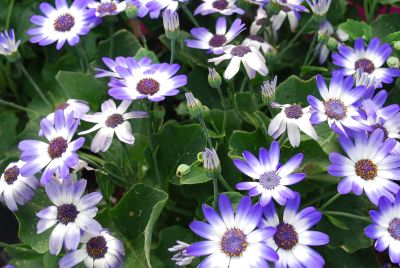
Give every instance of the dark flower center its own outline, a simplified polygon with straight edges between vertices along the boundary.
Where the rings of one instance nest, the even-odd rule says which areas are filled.
[[[374,179],[377,175],[378,170],[376,164],[374,164],[371,160],[367,159],[361,159],[363,160],[359,160],[355,165],[355,168],[356,174],[360,177],[365,180],[370,180]]]
[[[111,13],[116,11],[117,9],[117,5],[113,2],[109,3],[104,3],[98,6],[97,8],[97,12],[102,13]]]
[[[373,130],[371,132],[370,130],[370,135],[374,130],[379,129],[381,129],[383,131],[384,135],[384,140],[386,141],[388,138],[389,133],[388,133],[387,129],[381,124],[380,123],[372,125]]]
[[[4,174],[4,178],[6,182],[8,185],[12,185],[17,179],[19,174],[19,168],[15,165],[5,170]]]
[[[94,237],[89,240],[86,245],[86,250],[88,254],[88,255],[94,259],[99,259],[104,257],[107,252],[107,244],[105,238],[102,236],[96,236],[98,237]]]
[[[273,238],[278,247],[283,249],[285,250],[289,250],[293,248],[298,242],[298,235],[296,231],[292,225],[285,223],[280,223],[276,228],[276,232],[273,237]]]
[[[341,100],[337,99],[328,99],[330,100],[324,102],[325,112],[325,113],[330,119],[341,120],[345,118],[347,114],[347,108]]]
[[[395,218],[390,222],[388,230],[391,236],[396,239],[399,240],[400,240],[400,218]]]
[[[152,95],[158,92],[160,88],[160,83],[155,80],[151,78],[145,78],[141,80],[140,80],[137,85],[137,91],[142,94],[147,95]]]
[[[375,69],[375,67],[372,61],[369,60],[364,58],[359,60],[355,63],[355,69],[359,69],[366,73],[371,74]]]
[[[72,204],[64,204],[58,207],[57,208],[57,220],[62,223],[66,225],[71,222],[74,222],[77,217],[78,213],[76,206]]]
[[[241,255],[246,249],[248,244],[246,236],[240,229],[234,228],[227,231],[226,231],[221,240],[221,248],[223,252],[227,255],[231,257],[237,257]]]
[[[266,19],[259,19],[256,21],[256,25],[260,25],[260,26],[264,24],[265,20]]]
[[[246,54],[252,51],[251,50],[251,49],[247,46],[239,45],[235,47],[231,50],[231,55],[235,56],[242,57]]]
[[[63,103],[59,104],[56,108],[56,110],[65,110],[67,107],[71,106],[67,103]]]
[[[226,35],[216,35],[212,37],[209,42],[209,45],[213,47],[221,47],[227,40],[225,36]]]
[[[295,104],[285,108],[284,110],[286,117],[293,119],[298,119],[302,117],[303,113],[302,107],[299,105],[297,105]]]
[[[260,184],[266,189],[271,190],[275,188],[275,187],[279,185],[281,177],[277,175],[274,171],[270,171],[272,172],[267,172],[261,175],[259,179]]]
[[[219,10],[223,10],[227,8],[229,4],[227,0],[218,0],[214,1],[212,5],[213,7],[214,8]]]
[[[75,24],[75,19],[71,14],[67,13],[65,13],[56,18],[56,19],[53,25],[55,30],[59,32],[65,32],[70,31]]]
[[[264,38],[258,35],[250,35],[247,37],[251,40],[256,41],[260,43],[263,43],[265,41]]]
[[[67,141],[62,137],[56,137],[58,138],[54,138],[50,143],[48,147],[48,153],[52,160],[53,159],[61,157],[64,152],[66,152],[68,145]]]
[[[123,116],[120,114],[112,114],[112,115],[108,117],[105,123],[106,126],[112,128],[116,128],[118,125],[123,123],[124,121]]]

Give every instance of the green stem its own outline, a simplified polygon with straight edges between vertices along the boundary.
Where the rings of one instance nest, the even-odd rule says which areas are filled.
[[[162,186],[162,180],[159,169],[156,154],[156,150],[155,150],[152,137],[153,137],[152,127],[151,124],[152,124],[151,107],[149,103],[145,103],[148,115],[146,122],[146,126],[147,132],[148,141],[150,152],[152,156],[152,159],[154,167],[157,180],[160,186]]]
[[[30,75],[29,73],[22,63],[22,62],[19,61],[15,63],[20,70],[26,77],[30,83],[34,88],[38,94],[47,105],[51,108],[52,108],[52,106],[50,102],[47,99],[40,88],[39,87]]]
[[[369,23],[372,21],[375,14],[377,3],[377,1],[376,0],[372,0],[372,2],[370,6],[369,15],[367,19]]]
[[[320,144],[320,147],[322,147],[329,142],[330,142],[330,141],[336,134],[336,133],[332,131],[332,132],[325,141]]]
[[[322,211],[325,209],[338,199],[341,195],[340,193],[337,193],[332,197],[325,203],[318,209]]]
[[[174,205],[170,203],[167,203],[166,208],[168,210],[184,215],[184,216],[193,217],[193,212],[189,210],[184,209],[177,207]]]
[[[109,53],[109,57],[113,57],[114,41],[113,35],[114,33],[114,24],[115,23],[111,22],[109,24],[109,32],[110,40]]]
[[[314,34],[312,41],[310,45],[304,61],[303,65],[308,66],[309,64],[310,56],[311,56],[316,42],[318,38],[318,33],[319,27],[318,24]]]
[[[15,104],[11,102],[10,102],[0,99],[0,104],[4,105],[5,106],[11,107],[25,112],[31,113],[38,114],[37,112],[28,108]]]
[[[248,79],[244,78],[241,85],[240,90],[240,92],[243,92],[246,84],[247,80]]]
[[[11,17],[13,10],[15,0],[11,0],[8,8],[8,11],[6,20],[5,29],[8,30],[10,25]]]
[[[345,213],[347,212],[331,211],[323,211],[324,216],[325,215],[339,216],[343,216],[344,217],[356,219],[368,222],[371,222],[371,219],[367,217],[361,216],[355,214]]]
[[[137,30],[139,34],[143,44],[143,46],[146,48],[144,49],[148,49],[147,41],[144,35],[142,30],[138,19],[135,19],[135,22],[137,26]]]
[[[87,73],[90,65],[87,56],[83,47],[82,42],[79,42],[77,46],[78,53],[82,61],[82,71],[86,73],[86,71]]]
[[[207,140],[208,146],[211,148],[209,149],[213,149],[213,147],[211,139],[209,135],[207,127],[204,121],[204,118],[201,116],[199,116],[198,119],[199,122],[203,130],[203,131],[205,134]]]
[[[173,64],[175,55],[175,52],[176,40],[177,39],[173,38],[169,41],[171,41],[171,51],[170,60],[170,64]]]
[[[197,21],[190,11],[187,7],[185,3],[184,5],[183,3],[182,8],[184,12],[195,26],[198,27],[200,27],[199,23]]]
[[[226,181],[223,177],[222,174],[219,174],[218,178],[224,187],[227,191],[233,191],[233,190]]]
[[[213,176],[213,205],[212,203],[213,208],[217,208],[216,207],[218,196],[218,178],[215,176]]]
[[[226,123],[227,119],[228,107],[228,105],[224,97],[220,86],[218,86],[217,89],[217,91],[220,97],[222,106],[223,106],[224,111],[223,124],[222,129],[222,133],[226,134],[225,133]]]

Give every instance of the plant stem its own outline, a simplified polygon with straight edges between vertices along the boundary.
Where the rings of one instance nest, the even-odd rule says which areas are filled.
[[[143,44],[146,50],[147,49],[148,49],[147,41],[145,37],[141,28],[141,27],[140,23],[138,19],[135,19],[135,22],[137,26],[137,30],[139,34]]]
[[[247,81],[246,77],[245,77],[242,82],[240,89],[240,92],[243,92]]]
[[[350,218],[356,219],[368,222],[371,222],[371,219],[367,217],[357,215],[344,212],[334,211],[324,211],[323,213],[324,215],[341,216],[345,217]]]
[[[170,64],[173,64],[175,55],[175,52],[176,40],[177,39],[173,38],[169,41],[171,41],[171,51],[170,60]]]
[[[312,41],[310,45],[303,64],[304,65],[306,66],[309,65],[310,56],[311,56],[316,42],[318,38],[318,34],[319,26],[317,25]]]
[[[22,111],[30,113],[38,114],[37,112],[28,108],[15,104],[11,102],[10,102],[0,99],[0,104],[5,105],[3,106],[8,106]]]
[[[212,141],[211,141],[208,131],[207,127],[204,121],[204,118],[201,116],[199,116],[198,119],[199,122],[203,130],[203,131],[205,134],[207,140],[208,146],[211,148],[209,149],[213,149]]]
[[[332,197],[325,203],[318,209],[322,211],[325,209],[338,199],[341,195],[340,193],[337,193]]]
[[[233,191],[233,190],[226,181],[220,173],[218,177],[218,178],[224,187],[227,191]]]
[[[26,68],[25,67],[22,63],[23,62],[18,61],[17,63],[16,61],[17,69],[18,67],[21,71],[26,77],[29,81],[31,85],[32,85],[38,94],[47,105],[51,108],[52,108],[52,106],[50,102],[47,99],[40,88],[39,87],[30,75]]]
[[[334,132],[332,132],[325,141],[320,144],[320,147],[322,147],[329,142],[330,142],[330,140],[337,134]]]
[[[11,0],[9,4],[8,9],[6,20],[5,29],[8,30],[10,25],[11,17],[13,10],[15,0]]]
[[[109,53],[109,57],[113,57],[114,41],[113,35],[114,33],[114,24],[115,23],[111,22],[109,24],[109,32],[110,40]]]
[[[89,67],[90,65],[86,54],[82,44],[81,45],[81,42],[77,44],[78,55],[79,54],[82,61],[82,70],[84,73],[88,72]]]
[[[223,123],[222,130],[225,135],[225,130],[227,117],[228,109],[228,104],[225,99],[224,97],[220,86],[218,86],[217,89],[217,91],[220,97],[221,101],[221,105],[223,106],[224,112]]]
[[[187,7],[185,3],[184,5],[183,3],[182,8],[184,12],[195,26],[198,27],[200,27],[199,23],[197,21],[190,11]]]
[[[213,202],[212,204],[213,208],[217,208],[216,207],[218,196],[218,181],[216,176],[213,176]]]
[[[146,125],[147,131],[148,141],[150,152],[152,156],[152,159],[154,167],[157,180],[160,186],[162,186],[162,179],[159,170],[158,163],[156,155],[156,151],[154,147],[152,136],[153,136],[152,128],[151,123],[152,125],[151,107],[149,103],[145,103],[146,108],[147,110],[148,116],[146,120]]]

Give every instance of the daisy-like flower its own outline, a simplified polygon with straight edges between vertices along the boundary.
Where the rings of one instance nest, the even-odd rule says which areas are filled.
[[[107,93],[114,98],[120,100],[130,100],[147,98],[151,101],[156,102],[164,100],[166,96],[173,96],[179,93],[178,87],[179,88],[187,84],[187,75],[175,75],[181,67],[177,64],[169,64],[165,63],[161,64],[154,64],[147,68],[144,68],[139,62],[132,58],[132,60],[127,61],[127,67],[121,66],[116,66],[115,68],[121,79],[112,78],[111,82],[108,84],[111,88]]]
[[[84,261],[85,267],[105,267],[120,268],[124,267],[124,260],[125,252],[123,243],[119,240],[110,234],[108,230],[104,229],[98,234],[94,234],[86,233],[82,236],[81,241],[82,245],[81,248],[68,253],[60,260],[59,264],[60,268],[70,268]]]
[[[303,154],[300,153],[292,157],[286,164],[282,165],[279,163],[280,153],[279,143],[275,141],[271,144],[270,150],[263,148],[260,149],[258,159],[251,153],[247,151],[243,152],[243,156],[244,160],[236,159],[234,161],[235,166],[243,173],[253,179],[255,181],[241,182],[236,185],[237,190],[249,190],[249,196],[255,196],[260,195],[260,203],[263,207],[271,202],[272,198],[281,205],[286,204],[287,199],[294,198],[296,192],[294,192],[286,186],[297,183],[305,178],[305,173],[293,173],[300,165],[303,159]]]
[[[374,78],[376,77],[372,77],[368,75],[370,74],[364,72],[360,69],[357,69],[356,71],[355,78],[355,82],[356,86],[364,86],[369,90],[372,95],[374,91],[374,90],[378,88],[380,84],[381,83]]]
[[[151,68],[152,62],[150,58],[146,57],[144,57],[137,61],[132,57],[116,57],[114,61],[113,59],[107,57],[103,57],[102,59],[104,63],[109,69],[109,71],[100,68],[96,68],[97,74],[94,76],[98,78],[106,77],[110,77],[121,78],[116,69],[117,66],[121,66],[127,68],[128,68],[128,62],[133,65],[135,64],[138,65],[142,72],[143,72]]]
[[[218,201],[219,209],[221,216],[212,208],[205,204],[202,207],[204,215],[208,222],[195,221],[190,224],[190,227],[193,232],[208,240],[191,244],[186,250],[187,254],[191,256],[201,256],[210,255],[197,267],[202,268],[239,268],[262,267],[268,267],[267,261],[276,261],[278,257],[275,251],[269,247],[265,245],[264,241],[273,236],[275,232],[275,228],[270,227],[262,228],[256,228],[262,216],[262,208],[258,205],[252,205],[250,197],[243,197],[234,213],[231,202],[226,195],[220,195]]]
[[[11,28],[9,31],[0,32],[0,54],[6,56],[10,56],[18,51],[18,48],[21,42],[21,40],[19,40],[16,42],[15,38],[14,29]]]
[[[218,13],[222,15],[229,16],[235,13],[240,14],[238,15],[242,15],[246,12],[242,9],[237,7],[236,4],[236,0],[202,0],[203,3],[202,3],[198,6],[194,12],[194,16],[200,14],[204,16],[204,15],[208,15],[214,13]]]
[[[177,244],[170,248],[168,248],[168,251],[173,252],[178,252],[170,259],[173,261],[179,266],[186,266],[191,264],[195,258],[194,256],[189,256],[186,251],[186,250],[190,245],[184,242],[178,240],[177,243]]]
[[[270,4],[278,5],[281,9],[278,14],[272,16],[271,19],[272,23],[272,27],[274,31],[278,31],[281,27],[286,17],[287,17],[289,21],[290,27],[293,32],[296,31],[300,18],[300,12],[308,12],[307,8],[303,6],[302,5],[302,4],[304,0],[274,0],[269,3]]]
[[[230,60],[230,62],[224,73],[224,78],[228,80],[234,77],[238,72],[240,68],[241,63],[243,63],[248,76],[251,80],[255,78],[257,72],[264,76],[268,75],[268,70],[264,56],[261,53],[257,48],[251,46],[239,45],[236,46],[232,45],[228,45],[223,48],[224,54],[216,58],[210,59],[207,61],[214,62],[216,66],[225,60]]]
[[[376,239],[375,245],[375,249],[382,252],[388,248],[390,258],[392,263],[396,264],[400,264],[400,190],[396,195],[394,202],[389,200],[387,197],[383,196],[379,201],[378,207],[379,211],[371,210],[370,214],[373,224],[369,225],[365,230],[365,235],[372,239]]]
[[[276,103],[272,103],[272,108],[280,108],[281,112],[276,116],[274,117],[269,126],[268,131],[269,135],[276,139],[284,133],[287,128],[288,136],[289,140],[292,147],[298,147],[300,144],[300,130],[315,140],[317,140],[318,136],[312,125],[310,121],[311,114],[310,110],[310,106],[303,108],[297,104],[289,104],[281,105]]]
[[[387,106],[383,106],[386,102],[388,95],[387,91],[383,90],[381,90],[377,92],[371,89],[370,89],[366,91],[364,96],[364,100],[368,100],[372,101],[373,105],[373,112],[374,110],[378,118],[379,116],[385,120],[388,120],[394,116],[394,115],[400,111],[400,108],[398,104],[392,104]],[[364,105],[363,104],[360,108],[361,112],[365,112]]]
[[[346,135],[346,128],[351,129],[356,131],[369,129],[364,125],[355,119],[360,116],[358,109],[355,104],[363,95],[366,90],[363,86],[353,88],[354,80],[352,76],[344,78],[340,73],[334,73],[330,83],[329,90],[322,76],[317,75],[317,85],[320,93],[324,101],[319,100],[315,97],[310,95],[307,99],[312,108],[312,115],[310,119],[312,124],[319,124],[324,121],[327,121],[330,127],[337,133]]]
[[[361,131],[356,133],[353,142],[351,138],[341,135],[339,138],[339,142],[347,157],[333,151],[329,157],[332,163],[328,168],[329,175],[345,178],[340,181],[337,191],[341,194],[347,194],[352,191],[357,195],[361,195],[364,191],[372,203],[377,205],[380,197],[385,196],[392,201],[394,200],[393,193],[397,193],[400,188],[400,186],[391,180],[399,180],[398,174],[400,171],[400,155],[395,155],[391,154],[397,143],[395,139],[385,139],[384,131],[380,129],[376,129],[368,136],[366,132]]]
[[[83,231],[95,234],[101,233],[102,227],[97,221],[93,219],[97,213],[98,209],[96,205],[101,201],[102,197],[101,193],[95,192],[89,194],[83,195],[86,187],[87,181],[82,179],[74,183],[71,179],[64,179],[61,184],[57,180],[52,180],[45,186],[45,190],[49,198],[54,205],[47,207],[36,214],[40,219],[37,225],[37,233],[40,234],[52,227],[56,225],[51,234],[49,241],[49,250],[51,254],[55,255],[59,254],[64,244],[66,250],[74,250],[78,247],[81,237],[81,232]]]
[[[273,80],[265,80],[261,86],[261,93],[264,103],[269,103],[275,98],[277,82],[277,76],[275,76]]]
[[[126,6],[126,2],[125,1],[111,0],[103,0],[97,1],[93,0],[89,0],[89,2],[87,6],[90,10],[91,9],[95,10],[95,13],[96,17],[102,17],[112,15],[116,15],[124,11],[125,11]]]
[[[254,35],[256,35],[261,29],[265,23],[265,21],[267,18],[267,13],[265,8],[259,7],[261,8],[258,8],[256,16],[253,21],[250,28],[250,33]]]
[[[321,16],[323,16],[327,13],[331,4],[332,0],[306,0],[312,11],[315,15],[323,17]]]
[[[288,200],[284,210],[282,220],[278,215],[273,202],[264,208],[264,216],[260,224],[261,227],[272,227],[276,228],[276,232],[273,237],[268,238],[264,243],[276,250],[279,256],[279,260],[275,262],[274,266],[283,268],[312,267],[323,267],[325,262],[322,256],[309,246],[317,246],[329,244],[329,236],[322,232],[309,230],[321,220],[323,214],[313,207],[308,207],[298,212],[300,201],[300,195],[297,193],[293,199]]]
[[[39,185],[38,180],[33,176],[29,176],[25,177],[20,174],[20,169],[25,163],[21,161],[19,161],[14,163],[10,163],[6,168],[0,179],[0,200],[4,200],[8,208],[13,211],[17,211],[18,209],[17,205],[24,205],[32,199],[35,194],[35,190]]]
[[[189,0],[150,0],[146,5],[146,6],[149,10],[151,18],[158,18],[162,10],[167,9],[174,12],[177,11],[178,7],[179,7],[179,3],[185,3]]]
[[[202,27],[198,28],[193,28],[191,31],[192,36],[197,39],[186,39],[185,41],[187,46],[193,48],[202,49],[206,49],[210,52],[217,54],[222,54],[223,52],[222,48],[228,44],[236,38],[245,28],[245,24],[242,23],[241,19],[236,19],[233,23],[227,32],[227,21],[225,17],[219,17],[216,23],[216,34],[212,34],[208,29]]]
[[[99,130],[92,140],[91,147],[91,151],[96,152],[104,152],[108,150],[111,145],[115,133],[120,141],[129,144],[133,144],[135,139],[132,133],[131,125],[127,120],[135,118],[143,118],[148,116],[146,112],[133,111],[125,113],[133,101],[122,101],[118,108],[113,100],[106,100],[101,106],[101,112],[98,112],[91,115],[85,115],[81,120],[97,124],[88,130],[78,133],[81,135],[87,134]]]
[[[18,147],[21,152],[21,161],[27,162],[20,168],[20,173],[25,177],[34,175],[43,168],[46,167],[41,176],[40,182],[43,186],[48,183],[54,173],[56,173],[62,178],[68,178],[69,174],[69,168],[72,168],[78,164],[78,157],[76,151],[82,147],[85,139],[81,137],[73,141],[71,141],[74,134],[79,124],[79,120],[75,120],[73,113],[71,113],[66,117],[63,110],[56,110],[54,117],[54,126],[47,118],[43,118],[40,123],[44,135],[48,142],[44,142],[36,140],[25,140],[19,143]]]
[[[363,39],[361,37],[355,40],[354,49],[344,45],[338,47],[339,53],[332,54],[333,63],[341,68],[335,71],[347,76],[355,74],[357,69],[359,69],[366,73],[371,77],[375,78],[379,83],[379,87],[382,87],[381,83],[389,84],[393,82],[393,77],[400,77],[400,70],[392,68],[382,68],[388,58],[392,52],[392,49],[390,45],[385,43],[381,45],[379,38],[373,38],[366,49]]]
[[[70,46],[75,46],[79,41],[79,35],[86,35],[91,29],[90,25],[92,22],[94,16],[92,10],[86,9],[88,0],[75,0],[69,8],[66,0],[55,0],[55,8],[46,2],[40,4],[40,9],[45,16],[35,15],[31,16],[31,22],[39,26],[31,29],[26,33],[33,36],[29,41],[33,43],[39,43],[39,45],[44,46],[57,42],[56,48],[60,50],[67,41]]]
[[[241,45],[254,47],[261,51],[265,54],[269,51],[273,49],[273,47],[262,37],[263,36],[250,34],[250,35],[245,38],[242,43],[243,44]]]

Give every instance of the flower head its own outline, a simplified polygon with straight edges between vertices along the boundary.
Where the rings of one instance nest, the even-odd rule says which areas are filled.
[[[215,173],[219,174],[221,171],[220,161],[216,152],[215,149],[211,149],[205,148],[205,151],[201,153],[204,161],[204,168],[210,173]]]
[[[392,201],[394,200],[393,194],[400,190],[400,186],[391,180],[399,180],[398,173],[400,170],[400,155],[395,155],[391,154],[397,143],[395,139],[385,139],[384,131],[380,129],[376,129],[368,136],[366,132],[361,131],[356,133],[353,142],[351,138],[341,135],[339,138],[339,142],[346,155],[346,157],[336,152],[332,152],[329,157],[332,163],[328,168],[329,175],[343,177],[338,186],[338,192],[342,194],[347,194],[352,191],[357,195],[361,195],[364,191],[372,203],[377,204],[381,196],[385,196]]]
[[[236,185],[237,190],[249,190],[249,196],[255,196],[260,195],[260,203],[263,207],[271,202],[272,198],[276,200],[280,205],[284,205],[288,199],[293,198],[295,194],[287,185],[292,185],[304,179],[306,174],[302,173],[293,173],[300,165],[303,159],[303,154],[300,153],[289,159],[287,163],[283,165],[279,163],[280,153],[279,143],[275,141],[271,144],[270,150],[263,148],[260,149],[258,159],[251,153],[247,151],[243,152],[244,160],[236,159],[234,161],[235,166],[243,173],[253,179],[253,181],[245,182],[241,182]]]
[[[128,17],[137,17],[135,16],[142,18],[149,14],[149,9],[146,5],[152,0],[125,0],[127,6],[126,7],[126,13],[129,14]],[[159,12],[156,17],[154,13],[152,13],[150,14],[151,18],[156,18],[159,16]]]
[[[375,79],[379,84],[380,88],[382,83],[389,84],[393,82],[393,77],[400,77],[400,70],[391,68],[384,68],[382,67],[392,52],[392,47],[388,44],[381,44],[379,38],[373,38],[366,49],[362,38],[358,38],[355,42],[354,49],[344,45],[339,46],[339,53],[332,54],[333,62],[332,63],[342,68],[335,70],[344,75],[351,75],[355,74],[357,69],[360,69],[370,77]]]
[[[73,141],[71,141],[80,121],[75,119],[73,113],[71,113],[66,117],[63,110],[56,110],[54,117],[54,125],[46,118],[42,119],[40,125],[44,135],[48,142],[44,142],[36,140],[25,140],[19,143],[19,149],[21,152],[21,161],[27,162],[20,168],[20,173],[24,176],[30,176],[35,174],[45,167],[46,167],[41,176],[40,182],[43,186],[48,183],[54,173],[56,173],[62,178],[68,178],[70,173],[69,168],[75,167],[78,163],[78,158],[76,151],[82,147],[85,140],[84,138],[79,138]]]
[[[287,16],[290,24],[290,27],[293,32],[295,31],[298,25],[300,18],[300,12],[308,12],[306,7],[302,6],[303,0],[274,0],[270,1],[269,5],[277,5],[280,9],[279,13],[271,17],[272,27],[274,31],[278,31],[281,27]]]
[[[255,47],[256,48],[259,50],[260,50],[265,54],[269,51],[273,49],[272,45],[269,44],[262,36],[258,35],[251,34],[245,38],[242,43],[242,45]]]
[[[384,196],[380,198],[378,205],[378,210],[371,210],[370,214],[373,224],[369,225],[365,230],[365,235],[372,239],[376,239],[375,245],[375,249],[380,252],[382,252],[388,248],[390,258],[392,263],[396,264],[400,264],[400,191],[396,193],[396,198],[392,201]]]
[[[144,57],[137,61],[132,57],[116,57],[114,61],[113,59],[107,57],[103,57],[102,59],[104,63],[109,69],[110,71],[99,68],[94,69],[97,71],[96,77],[99,78],[106,77],[110,77],[121,78],[121,77],[116,70],[116,66],[121,66],[127,68],[128,68],[128,61],[130,65],[136,65],[142,72],[146,71],[151,68],[152,62],[150,58],[146,57]]]
[[[8,208],[13,211],[17,211],[18,209],[17,205],[24,205],[32,199],[35,194],[35,190],[39,185],[38,180],[33,176],[23,176],[20,174],[20,170],[24,163],[25,162],[19,161],[18,162],[10,163],[6,168],[1,176],[0,181],[0,200],[4,200]]]
[[[269,102],[273,100],[275,96],[277,83],[277,76],[275,76],[273,80],[268,80],[264,81],[261,87],[261,93],[262,97],[265,102]]]
[[[125,1],[113,0],[99,0],[101,1],[90,0],[87,6],[90,10],[91,9],[95,10],[95,15],[98,17],[102,17],[112,15],[116,15],[124,11],[126,7],[126,3]]]
[[[276,228],[276,233],[264,242],[278,252],[279,258],[275,263],[275,267],[323,267],[325,262],[322,256],[310,247],[324,245],[329,243],[329,237],[324,233],[316,231],[310,231],[309,229],[318,223],[322,217],[322,213],[313,207],[308,207],[298,212],[300,201],[300,195],[296,194],[294,198],[287,201],[281,221],[278,215],[273,202],[264,208],[264,217],[259,225],[262,227],[272,227]]]
[[[67,41],[70,46],[75,46],[79,41],[79,35],[85,35],[90,31],[93,18],[93,11],[86,8],[88,1],[86,0],[75,0],[69,7],[66,0],[57,0],[55,8],[46,2],[40,4],[40,9],[45,16],[35,15],[31,16],[31,22],[37,25],[39,27],[30,29],[27,33],[32,36],[30,42],[35,43],[39,43],[39,45],[44,46],[57,42],[56,48],[60,50]]]
[[[332,0],[306,0],[312,11],[315,15],[320,16],[324,16],[328,11],[331,4]]]
[[[21,40],[19,40],[16,42],[15,38],[14,29],[11,28],[7,33],[6,29],[4,32],[0,32],[0,54],[6,56],[10,56],[18,51],[18,48],[21,42]]]
[[[179,17],[177,13],[177,12],[167,9],[163,12],[162,17],[163,15],[163,23],[166,36],[171,40],[173,39],[177,39],[179,35]]]
[[[217,54],[223,54],[223,47],[233,41],[245,28],[245,24],[242,23],[241,19],[235,19],[229,30],[227,30],[227,21],[225,17],[219,17],[216,23],[216,33],[212,34],[208,29],[202,27],[198,28],[192,28],[191,33],[195,39],[186,39],[185,41],[187,46],[193,48],[202,49],[206,49],[210,52]]]
[[[222,79],[220,75],[215,69],[216,68],[208,68],[209,72],[208,77],[208,82],[211,87],[216,89],[220,88],[220,87],[222,83]]]
[[[267,13],[265,8],[261,7],[260,6],[257,10],[257,12],[256,16],[253,21],[250,28],[250,33],[256,35],[261,29],[265,23],[265,21],[267,18]]]
[[[278,258],[276,252],[264,244],[265,239],[272,237],[275,232],[275,228],[270,227],[264,228],[256,228],[261,218],[262,211],[260,205],[252,205],[249,197],[242,198],[234,214],[231,202],[226,195],[220,195],[218,201],[219,209],[221,216],[212,208],[205,204],[202,207],[204,215],[208,222],[195,221],[190,224],[190,227],[193,232],[208,240],[191,244],[186,250],[188,256],[199,256],[210,255],[200,263],[200,267],[229,267],[233,268],[262,267],[268,267],[267,261],[276,261]]]
[[[189,256],[186,251],[186,250],[190,245],[184,242],[178,240],[176,245],[175,245],[167,250],[171,252],[178,252],[170,259],[173,261],[179,266],[186,266],[192,263],[195,258],[194,256]]]
[[[238,15],[242,15],[246,12],[242,9],[237,7],[236,4],[236,0],[202,0],[203,3],[202,3],[198,6],[194,12],[194,16],[200,14],[204,16],[207,15],[214,13],[218,13],[222,15],[229,16],[235,13],[240,14]]]
[[[226,60],[230,60],[230,62],[224,73],[224,78],[228,80],[234,77],[240,69],[241,63],[243,63],[248,76],[251,80],[255,78],[257,72],[264,76],[268,75],[268,70],[264,56],[260,52],[257,48],[251,46],[239,45],[236,46],[232,45],[228,45],[223,48],[224,54],[216,58],[210,59],[209,58],[209,62],[213,62],[217,65]]]
[[[108,150],[111,145],[115,133],[120,141],[129,144],[133,144],[136,138],[133,136],[131,126],[127,120],[137,118],[143,118],[148,116],[146,112],[134,111],[126,112],[132,102],[130,101],[122,101],[118,108],[113,100],[106,100],[101,106],[101,112],[98,112],[91,115],[86,115],[82,117],[82,120],[96,124],[88,130],[79,133],[79,135],[87,134],[99,130],[91,142],[91,151],[96,152],[104,152]]]
[[[146,3],[146,6],[149,10],[151,19],[152,18],[158,18],[162,10],[167,9],[174,12],[177,11],[178,7],[179,7],[179,3],[185,3],[189,0],[151,0]]]
[[[87,181],[83,179],[76,182],[70,179],[64,179],[61,184],[55,180],[50,181],[45,187],[47,195],[54,205],[47,207],[36,214],[40,219],[37,225],[37,233],[39,234],[56,225],[51,234],[49,242],[49,250],[51,254],[55,255],[59,254],[64,243],[65,250],[76,250],[81,239],[81,235],[83,231],[95,234],[101,232],[102,228],[98,222],[93,219],[98,210],[96,206],[102,199],[102,195],[98,192],[94,192],[89,194],[83,195],[86,187]]]
[[[367,88],[369,90],[373,90],[379,87],[380,82],[374,77],[370,76],[368,73],[364,72],[360,69],[357,69],[356,71],[355,78],[355,82],[356,86],[363,86]]]
[[[82,246],[81,248],[68,253],[60,260],[59,264],[60,268],[71,268],[83,261],[87,267],[101,267],[124,268],[124,260],[125,252],[123,243],[112,235],[105,228],[99,233],[95,234],[89,233],[84,234],[81,239]]]

